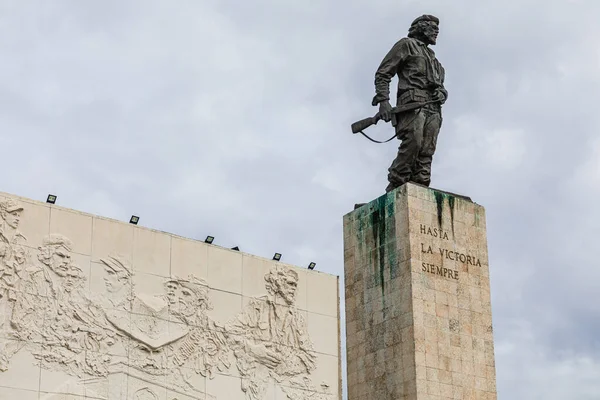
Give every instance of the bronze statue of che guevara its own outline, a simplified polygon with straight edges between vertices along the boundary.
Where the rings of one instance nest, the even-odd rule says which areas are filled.
[[[447,99],[448,94],[444,87],[444,70],[430,46],[435,45],[439,30],[439,19],[431,15],[423,15],[414,20],[406,37],[397,42],[383,59],[375,75],[376,94],[371,102],[373,106],[379,105],[379,112],[365,125],[365,120],[358,122],[352,126],[355,133],[382,119],[395,125],[396,137],[402,141],[396,158],[389,169],[387,193],[409,181],[428,186],[430,181],[432,159],[435,151],[438,134],[442,123],[441,106]],[[397,107],[392,108],[389,99],[390,83],[394,75],[398,75]]]

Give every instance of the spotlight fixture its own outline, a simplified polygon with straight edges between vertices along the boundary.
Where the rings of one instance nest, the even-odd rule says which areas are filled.
[[[49,194],[47,198],[47,203],[51,204],[55,204],[56,200],[57,200],[57,196],[55,195]]]
[[[132,224],[137,225],[139,221],[139,217],[134,215],[132,215],[129,222]]]
[[[205,240],[205,243],[212,244],[214,240],[214,237],[212,236],[207,236]]]
[[[282,256],[283,255],[279,253],[275,253],[273,257],[273,260],[277,261],[281,261],[280,260]]]
[[[310,262],[308,266],[309,271],[310,270],[313,270],[315,268],[316,264],[315,262]]]
[[[236,247],[230,248],[235,251],[240,251],[239,247],[238,246],[234,246]]]

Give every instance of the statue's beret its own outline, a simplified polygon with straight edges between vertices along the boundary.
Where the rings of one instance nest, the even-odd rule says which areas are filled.
[[[414,20],[411,25],[412,26],[416,25],[417,24],[422,21],[431,21],[437,23],[435,24],[439,24],[439,18],[436,17],[432,15],[422,15]]]

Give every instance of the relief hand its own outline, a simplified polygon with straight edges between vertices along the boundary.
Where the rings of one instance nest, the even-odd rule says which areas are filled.
[[[282,361],[278,356],[277,352],[273,350],[268,348],[265,344],[254,344],[248,343],[248,349],[254,356],[258,362],[270,368],[274,368]]]
[[[383,121],[388,122],[392,119],[392,107],[388,100],[379,102],[379,106],[380,105],[379,111],[379,115]]]

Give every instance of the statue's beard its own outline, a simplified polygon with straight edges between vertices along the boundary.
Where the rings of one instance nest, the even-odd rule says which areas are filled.
[[[437,36],[433,36],[433,34],[429,34],[421,30],[422,31],[415,32],[414,36],[413,37],[428,45],[435,45],[437,41]]]
[[[435,45],[437,41],[437,35],[423,33],[422,36],[424,42],[431,45]]]
[[[294,303],[295,299],[295,293],[287,293],[282,296],[287,305],[291,305]]]

